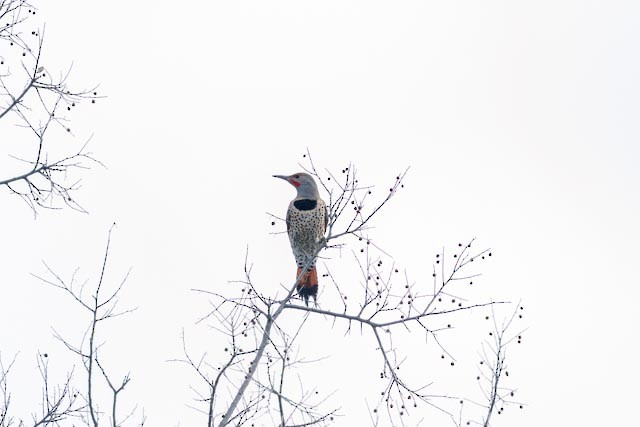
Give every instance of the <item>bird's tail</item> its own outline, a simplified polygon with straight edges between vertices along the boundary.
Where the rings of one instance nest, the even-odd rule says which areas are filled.
[[[297,290],[299,295],[304,299],[306,305],[308,305],[309,297],[312,297],[315,303],[317,297],[318,289],[318,280],[317,271],[315,266],[303,273],[297,286]],[[296,278],[300,277],[303,269],[299,268],[297,270]]]

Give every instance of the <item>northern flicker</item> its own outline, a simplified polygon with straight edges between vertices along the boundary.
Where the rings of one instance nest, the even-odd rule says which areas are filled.
[[[296,278],[300,277],[303,268],[308,267],[297,284],[297,292],[304,300],[307,305],[310,296],[315,302],[318,291],[318,279],[314,256],[324,237],[327,223],[327,211],[325,202],[320,198],[317,185],[312,176],[306,173],[301,172],[289,176],[279,175],[274,175],[274,177],[283,179],[295,187],[297,191],[296,197],[290,202],[286,215],[287,230],[293,254],[297,264]]]

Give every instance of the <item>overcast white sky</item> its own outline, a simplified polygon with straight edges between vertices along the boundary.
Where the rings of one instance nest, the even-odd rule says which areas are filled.
[[[140,309],[108,330],[106,350],[117,372],[132,371],[128,401],[144,406],[151,425],[203,425],[200,416],[190,408],[189,372],[165,361],[180,355],[180,330],[194,331],[193,322],[208,309],[206,301],[190,292],[190,288],[226,289],[227,281],[241,278],[245,248],[249,246],[257,280],[268,290],[292,279],[293,263],[285,235],[274,235],[267,212],[283,214],[294,191],[270,175],[295,173],[307,147],[321,166],[337,172],[351,162],[359,168],[361,181],[386,190],[398,172],[410,166],[405,188],[377,221],[374,237],[416,281],[430,269],[431,258],[441,247],[477,237],[480,245],[492,248],[496,259],[482,268],[485,298],[523,300],[528,330],[522,348],[513,352],[512,371],[526,410],[506,412],[494,425],[626,425],[637,416],[635,387],[640,379],[637,327],[640,155],[640,55],[640,3],[633,1],[277,1],[207,2],[197,3],[58,0],[38,3],[40,19],[46,21],[45,65],[52,73],[74,63],[72,79],[80,85],[99,83],[105,99],[76,113],[73,124],[77,145],[93,133],[92,152],[109,167],[90,171],[78,196],[90,215],[67,211],[42,213],[36,220],[18,198],[3,193],[0,256],[0,349],[4,358],[20,351],[16,377],[31,378],[37,350],[50,352],[62,363],[69,358],[52,338],[51,325],[72,335],[81,329],[71,302],[28,275],[42,272],[42,258],[65,275],[80,266],[86,277],[96,277],[108,228],[115,220],[112,279],[133,268],[122,302]],[[366,425],[364,396],[371,388],[364,373],[357,381],[334,384],[334,388],[361,390],[340,395],[347,415],[336,425]],[[39,401],[35,378],[25,381],[14,379],[16,399]],[[354,360],[341,361],[344,349],[321,348],[337,365],[351,374]],[[217,353],[225,343],[212,339],[196,344]],[[468,346],[475,349],[480,342],[470,333]],[[320,321],[312,327],[330,328]]]

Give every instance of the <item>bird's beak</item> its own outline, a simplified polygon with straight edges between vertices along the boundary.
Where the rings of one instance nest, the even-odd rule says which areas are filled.
[[[287,181],[289,180],[289,176],[281,175],[273,175],[273,177],[282,179]]]

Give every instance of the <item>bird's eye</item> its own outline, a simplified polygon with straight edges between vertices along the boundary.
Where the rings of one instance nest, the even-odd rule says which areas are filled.
[[[299,175],[295,175],[295,178],[298,179],[299,179],[300,176]]]

